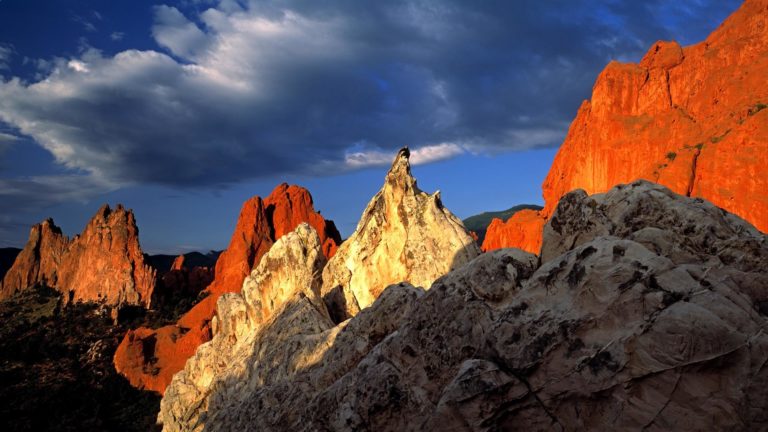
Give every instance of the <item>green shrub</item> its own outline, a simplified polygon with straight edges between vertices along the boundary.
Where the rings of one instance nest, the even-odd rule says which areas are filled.
[[[666,154],[666,158],[670,160],[670,161],[674,161],[677,155],[675,152],[669,152]]]

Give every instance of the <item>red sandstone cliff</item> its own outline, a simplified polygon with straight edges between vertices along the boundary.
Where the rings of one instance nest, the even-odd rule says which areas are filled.
[[[764,174],[768,161],[768,79],[768,0],[748,0],[703,42],[683,49],[675,42],[657,42],[638,64],[611,62],[599,76],[594,86],[591,100],[583,102],[555,159],[543,186],[545,207],[539,215],[516,215],[506,223],[496,222],[490,226],[482,249],[489,250],[501,247],[519,247],[538,254],[544,220],[551,216],[560,197],[573,189],[582,188],[589,194],[607,191],[614,185],[642,178],[662,184],[683,195],[704,198],[750,222],[762,232],[768,231],[768,177]]]
[[[62,258],[70,241],[54,223],[52,219],[48,219],[31,228],[28,242],[16,258],[13,264],[4,277],[0,289],[0,299],[6,298],[14,294],[37,284],[44,284],[50,286],[55,286],[57,281],[57,271]]]
[[[175,373],[183,368],[188,358],[193,355],[198,346],[211,338],[210,322],[214,315],[217,299],[224,293],[240,291],[245,278],[277,239],[294,230],[301,222],[308,222],[317,232],[327,257],[332,256],[341,242],[340,235],[332,222],[326,220],[314,210],[312,198],[306,189],[293,185],[281,184],[265,199],[255,196],[244,203],[228,248],[220,255],[216,263],[214,280],[206,290],[208,295],[180,318],[176,325],[163,327],[157,330],[141,328],[128,332],[115,353],[114,363],[117,370],[127,378],[134,386],[163,393]]]
[[[50,219],[33,227],[30,233],[30,239],[4,278],[0,299],[38,284],[45,284],[64,293],[68,301],[93,301],[112,306],[128,305],[139,305],[149,307],[155,284],[155,272],[145,263],[138,239],[138,230],[133,213],[119,205],[113,210],[106,204],[97,212],[80,235],[68,240]]]

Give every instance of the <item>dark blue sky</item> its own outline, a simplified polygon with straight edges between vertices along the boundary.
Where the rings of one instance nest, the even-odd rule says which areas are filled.
[[[100,204],[121,202],[135,210],[145,251],[170,253],[225,248],[242,202],[254,194],[265,196],[282,180],[308,187],[323,215],[336,221],[344,236],[350,235],[367,201],[381,185],[388,162],[400,146],[408,145],[414,154],[414,172],[423,190],[441,190],[445,204],[460,217],[523,203],[541,203],[540,186],[580,102],[588,97],[597,74],[609,60],[637,61],[656,39],[675,39],[686,45],[702,40],[739,5],[738,1],[486,1],[482,2],[407,0],[386,2],[290,0],[286,1],[184,0],[165,2],[127,0],[0,0],[0,246],[22,246],[31,225],[50,215],[70,235],[79,232]]]

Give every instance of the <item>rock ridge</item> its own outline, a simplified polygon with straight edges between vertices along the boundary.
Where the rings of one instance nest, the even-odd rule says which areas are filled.
[[[0,291],[0,298],[5,298],[17,292],[39,285],[45,285],[64,293],[65,301],[88,302],[98,302],[111,307],[120,307],[126,305],[138,305],[147,308],[151,306],[155,283],[155,271],[145,263],[138,237],[139,233],[133,212],[119,204],[113,209],[106,205],[102,206],[89,222],[81,234],[69,240],[50,218],[32,227],[28,241],[5,276]]]
[[[662,184],[679,194],[707,199],[716,205],[742,217],[763,232],[768,232],[768,178],[762,173],[768,151],[768,87],[764,78],[768,72],[768,0],[748,0],[701,43],[683,48],[675,41],[660,41],[654,44],[638,64],[610,62],[595,81],[591,100],[582,102],[542,186],[545,206],[539,214],[518,215],[505,223],[497,222],[489,232],[482,249],[489,250],[500,247],[520,247],[538,254],[543,224],[552,214],[560,198],[573,189],[583,189],[588,193],[605,192],[615,185],[643,179]]]

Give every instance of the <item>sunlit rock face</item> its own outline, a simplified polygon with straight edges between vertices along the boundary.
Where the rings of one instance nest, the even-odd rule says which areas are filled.
[[[435,281],[427,292],[404,285],[389,286],[373,304],[335,328],[306,291],[278,307],[254,334],[247,296],[234,296],[220,305],[217,339],[207,347],[220,343],[223,351],[242,345],[250,358],[243,364],[240,352],[218,362],[193,362],[178,376],[163,401],[160,420],[168,431],[281,430],[408,430],[758,430],[764,428],[768,409],[768,307],[768,239],[748,223],[701,200],[678,195],[659,185],[639,181],[594,197],[577,190],[562,198],[544,232],[543,259],[515,248],[486,253]],[[316,265],[302,257],[291,266],[301,275]],[[201,347],[200,358],[217,355]],[[292,261],[278,261],[277,273]],[[304,288],[318,283],[304,280]]]
[[[429,287],[437,277],[467,262],[479,253],[478,247],[459,219],[443,206],[438,191],[430,195],[420,190],[410,170],[408,149],[401,149],[386,176],[384,187],[369,202],[355,231],[342,245],[323,271],[323,283],[322,292],[334,320],[338,322],[355,315],[360,309],[370,306],[388,285],[402,281],[406,281],[416,286]]]
[[[0,296],[4,297],[39,284],[50,286],[65,294],[66,301],[84,302],[89,301],[98,302],[108,306],[139,305],[149,308],[155,286],[155,271],[145,263],[138,237],[138,230],[133,212],[118,205],[114,210],[105,204],[94,216],[81,234],[70,241],[50,219],[33,227],[30,233],[30,239],[4,278]]]
[[[57,283],[58,268],[69,243],[67,238],[50,218],[41,223],[33,226],[30,231],[30,235],[27,244],[17,256],[12,266],[5,275],[0,288],[0,299],[4,299],[20,291],[24,290],[37,284],[41,284],[53,287]]]
[[[201,345],[182,371],[175,375],[164,396],[161,416],[166,424],[174,424],[180,420],[204,416],[209,404],[221,404],[221,399],[235,398],[246,389],[255,389],[264,384],[282,379],[317,359],[324,347],[328,345],[327,337],[314,337],[333,327],[320,295],[320,274],[326,261],[320,240],[315,230],[307,224],[300,224],[296,230],[280,238],[263,258],[258,266],[244,281],[241,293],[228,293],[219,298],[213,323],[214,336],[211,342]],[[215,395],[215,400],[209,400],[208,395]]]
[[[340,235],[332,221],[327,221],[314,209],[312,197],[308,191],[300,186],[281,184],[265,200],[255,195],[244,203],[228,247],[219,257],[216,263],[214,280],[205,291],[207,296],[181,317],[176,325],[155,329],[140,328],[127,333],[116,352],[114,361],[116,369],[136,387],[163,393],[175,373],[181,370],[200,344],[211,339],[211,324],[219,297],[226,293],[239,292],[245,279],[278,238],[292,231],[302,222],[307,222],[315,229],[320,240],[321,252],[331,257],[341,242]]]
[[[703,198],[745,219],[763,232],[768,232],[768,178],[764,173],[768,157],[768,0],[748,0],[703,42],[682,49],[676,42],[656,42],[639,64],[611,62],[599,76],[594,86],[591,100],[582,103],[543,185],[545,206],[540,215],[543,220],[549,218],[562,195],[574,189],[583,189],[589,194],[606,191],[615,185],[641,178],[662,184],[679,194]],[[534,253],[530,239],[541,236],[541,225],[513,219],[505,224],[497,223],[488,229],[484,250],[502,247],[521,247]]]
[[[515,247],[531,253],[538,254],[541,248],[542,237],[541,235],[546,219],[542,216],[540,211],[532,210],[521,210],[513,215],[506,221],[496,218],[493,219],[486,232],[486,236],[482,245],[482,250],[485,252],[507,247]]]

